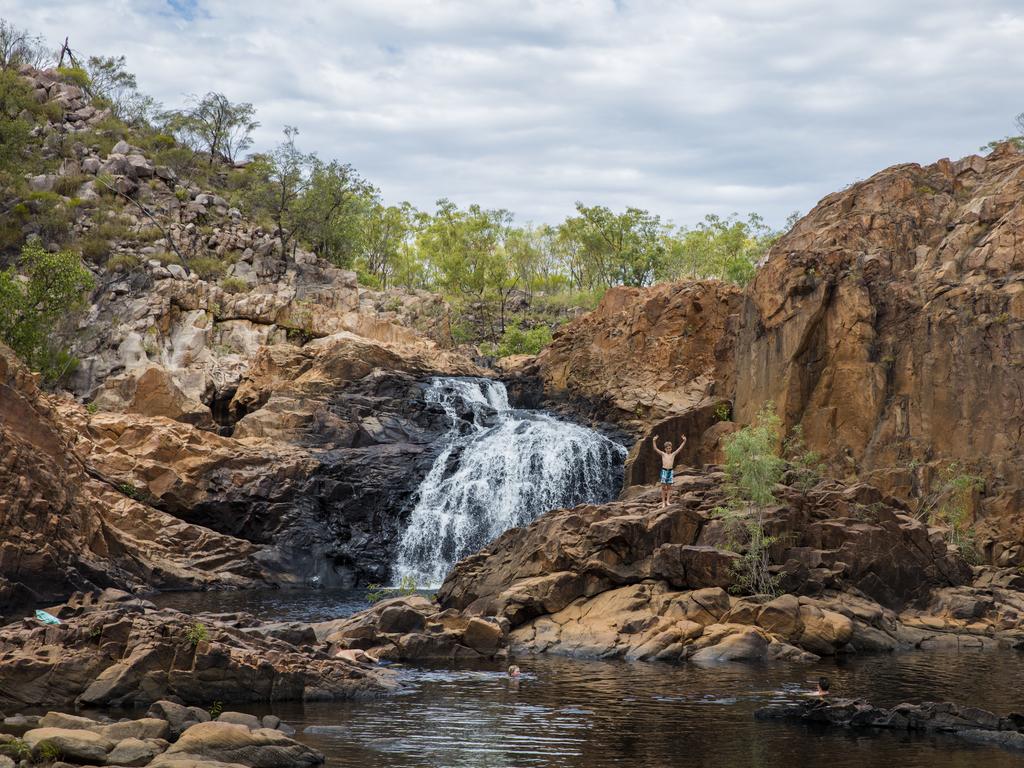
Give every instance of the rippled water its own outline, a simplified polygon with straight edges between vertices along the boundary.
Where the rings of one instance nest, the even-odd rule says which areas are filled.
[[[963,743],[948,737],[886,732],[828,730],[792,724],[754,722],[753,710],[767,703],[800,699],[820,674],[831,678],[836,695],[863,697],[882,707],[902,702],[951,701],[1004,713],[1024,710],[1024,653],[1004,651],[951,654],[915,652],[797,665],[728,664],[710,667],[535,657],[518,658],[525,675],[517,685],[508,680],[500,663],[425,668],[396,666],[408,690],[402,695],[367,702],[283,703],[245,709],[261,714],[275,713],[299,729],[298,737],[327,754],[328,765],[355,768],[481,768],[493,765],[508,768],[610,768],[614,766],[753,766],[757,768],[851,768],[871,765],[897,768],[999,768],[1024,765],[1024,755]],[[323,589],[163,594],[156,603],[192,612],[250,612],[266,620],[319,621],[347,615],[366,606],[365,592]]]
[[[326,588],[317,590],[301,589],[276,589],[256,590],[162,593],[149,599],[161,608],[170,608],[189,613],[226,613],[245,612],[267,622],[288,622],[292,621],[313,622],[325,621],[345,617],[369,606],[366,589],[352,590]]]
[[[861,696],[887,707],[902,701],[951,700],[1004,712],[1020,708],[1024,682],[1024,659],[1018,654],[990,653],[954,655],[919,652],[809,665],[730,665],[710,667],[523,657],[524,678],[517,684],[508,680],[498,664],[447,669],[404,669],[401,675],[411,688],[407,694],[377,701],[273,705],[272,711],[300,729],[299,738],[325,752],[330,766],[479,768],[484,766],[602,768],[613,766],[824,767],[898,766],[902,768],[988,766],[995,768],[1024,765],[1024,755],[962,743],[947,736],[913,736],[905,733],[827,730],[792,724],[754,722],[753,711],[764,703],[801,699],[819,673],[830,677],[837,695]]]

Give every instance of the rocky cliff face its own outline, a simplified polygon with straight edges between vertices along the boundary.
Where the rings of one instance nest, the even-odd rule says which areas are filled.
[[[252,586],[264,573],[254,558],[256,548],[245,541],[191,525],[138,502],[76,451],[79,435],[61,416],[68,403],[39,393],[33,379],[7,348],[0,347],[0,584],[0,611],[10,606],[59,598],[73,590],[112,586],[128,588],[191,588]]]
[[[956,461],[990,480],[989,497],[978,523],[995,540],[989,553],[999,563],[1021,563],[1021,472],[1024,467],[1024,376],[1024,157],[1006,144],[986,158],[972,156],[956,162],[896,166],[826,198],[772,249],[768,260],[745,295],[736,345],[736,411],[739,422],[749,421],[764,401],[775,401],[786,428],[801,424],[810,445],[826,454],[840,471],[865,477],[905,498],[925,490],[938,467]]]
[[[949,467],[984,477],[987,485],[971,519],[989,560],[1003,565],[1024,563],[1024,488],[1019,479],[1024,468],[1024,175],[1024,156],[1005,144],[988,156],[890,168],[824,199],[773,247],[751,286],[743,292],[717,283],[669,284],[646,289],[613,289],[596,311],[568,325],[550,347],[520,369],[541,379],[548,397],[585,399],[597,417],[617,420],[639,437],[626,464],[625,485],[655,482],[658,463],[648,438],[690,437],[680,463],[696,465],[721,461],[720,438],[753,419],[764,403],[775,403],[787,431],[801,425],[809,447],[827,458],[834,476],[865,479],[905,501],[925,497]]]
[[[568,401],[577,411],[588,412],[635,430],[654,422],[700,408],[733,391],[733,330],[730,319],[737,313],[741,299],[739,288],[716,281],[659,284],[648,289],[618,287],[608,290],[597,308],[556,332],[554,342],[522,371],[539,377],[549,398]]]

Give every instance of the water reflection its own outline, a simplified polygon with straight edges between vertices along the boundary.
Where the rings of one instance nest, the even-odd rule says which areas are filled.
[[[946,655],[919,653],[811,665],[729,665],[709,668],[543,658],[519,659],[525,673],[518,682],[509,680],[502,666],[403,670],[410,691],[396,698],[360,702],[275,705],[272,710],[300,729],[300,738],[327,753],[330,766],[433,766],[477,768],[481,766],[602,768],[625,765],[755,766],[762,767],[827,766],[831,768],[892,764],[907,768],[986,765],[996,768],[1024,764],[1024,756],[935,736],[819,730],[803,726],[754,722],[752,712],[771,701],[790,701],[807,695],[819,673],[829,676],[838,695],[862,696],[882,706],[904,701],[952,700],[1005,712],[1019,707],[1017,696],[1024,683],[1024,664],[1019,656],[1002,654]]]
[[[348,590],[335,588],[315,589],[265,589],[257,590],[162,593],[149,599],[161,608],[171,608],[189,613],[225,613],[246,612],[263,621],[274,622],[317,622],[346,617],[369,606],[366,589]]]

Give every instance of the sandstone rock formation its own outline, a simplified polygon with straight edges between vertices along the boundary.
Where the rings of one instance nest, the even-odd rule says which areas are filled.
[[[577,412],[597,414],[602,419],[616,421],[634,430],[670,416],[682,414],[730,395],[733,388],[733,332],[730,318],[738,312],[742,295],[737,287],[716,281],[659,284],[649,289],[617,287],[608,290],[596,309],[558,329],[551,345],[520,373],[539,377],[549,398],[569,401]]]
[[[465,616],[454,610],[442,610],[425,597],[414,595],[385,600],[351,618],[315,625],[316,635],[336,649],[336,655],[344,656],[351,651],[363,651],[374,658],[400,661],[411,660],[488,658],[505,654],[509,624],[504,618]]]
[[[970,156],[956,162],[895,166],[825,198],[776,245],[745,295],[736,346],[736,416],[747,423],[764,401],[775,401],[786,428],[800,424],[811,447],[826,453],[839,473],[855,474],[905,498],[926,491],[937,469],[954,461],[986,477],[991,488],[977,527],[991,539],[987,554],[1000,564],[1024,563],[1021,529],[1024,412],[1021,369],[1024,364],[1024,252],[1024,155],[1007,143],[986,157]]]
[[[323,764],[324,755],[289,737],[293,730],[271,715],[261,718],[236,712],[223,712],[213,721],[206,710],[163,700],[155,703],[144,718],[113,721],[106,717],[100,720],[52,711],[42,716],[0,718],[0,747],[22,747],[30,750],[34,763],[52,762],[55,752],[61,759],[53,765],[65,766],[69,760],[76,764],[118,766],[161,766],[167,768],[286,768]],[[20,738],[19,743],[5,743],[13,734]],[[5,757],[1,764],[15,765]],[[182,721],[185,713],[195,718]]]
[[[781,504],[765,512],[765,528],[778,539],[771,552],[784,594],[776,599],[731,596],[726,590],[735,584],[742,534],[711,512],[724,501],[720,472],[685,475],[678,486],[678,502],[662,510],[654,492],[643,493],[628,500],[552,512],[524,528],[510,530],[483,551],[460,562],[438,593],[441,608],[510,622],[510,650],[638,659],[709,661],[746,658],[803,659],[838,653],[883,651],[904,647],[976,647],[1020,644],[1024,638],[1022,604],[1015,590],[989,584],[972,586],[976,576],[938,532],[909,516],[900,503],[865,485],[844,486],[828,481],[807,492],[787,487],[776,488]]]
[[[144,601],[99,601],[76,599],[50,610],[62,620],[61,625],[47,626],[30,619],[0,628],[0,666],[4,670],[0,686],[0,707],[143,706],[168,697],[177,697],[192,704],[263,702],[282,700],[324,700],[394,692],[397,685],[387,672],[346,658],[329,655],[327,648],[316,643],[289,642],[247,616],[190,616],[168,609],[158,611]]]
[[[231,438],[171,420],[104,411],[90,412],[65,402],[60,412],[78,437],[74,450],[104,475],[154,506],[188,522],[248,541],[260,548],[257,558],[270,579],[282,583],[301,583],[316,577],[323,586],[385,581],[401,525],[416,488],[441,448],[439,437],[449,428],[442,408],[424,402],[424,391],[432,373],[477,373],[473,364],[428,349],[425,353],[377,342],[344,331],[300,346],[286,344],[263,347],[230,406],[238,421]]]
[[[74,452],[77,435],[62,419],[58,401],[40,393],[32,377],[7,348],[0,346],[0,577],[0,610],[19,604],[58,599],[75,590],[114,586],[132,589],[147,587],[175,588],[238,587],[253,585],[263,571],[252,557],[256,548],[247,542],[194,526],[138,502]]]

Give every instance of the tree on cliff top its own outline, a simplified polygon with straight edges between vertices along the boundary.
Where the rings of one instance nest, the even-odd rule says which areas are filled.
[[[990,141],[979,149],[982,151],[991,151],[997,146],[1008,141],[1014,143],[1019,149],[1024,150],[1024,111],[1015,117],[1014,122],[1015,130],[1019,131],[1018,135],[1004,137],[1003,139]]]
[[[126,69],[126,56],[90,56],[85,67],[89,77],[89,91],[95,99],[99,99],[108,104],[113,114],[116,118],[133,125],[145,125],[160,110],[160,104],[152,97],[142,93],[138,89],[136,76]]]
[[[0,18],[0,69],[15,69],[21,66],[26,65],[41,67],[50,63],[53,54],[48,50],[42,37],[21,29],[4,19]]]
[[[239,155],[253,145],[251,134],[261,124],[254,119],[256,110],[249,102],[232,103],[223,93],[209,92],[202,97],[191,95],[185,108],[164,113],[163,118],[166,126],[182,143],[208,155],[208,164],[212,165],[218,159],[234,164]]]

